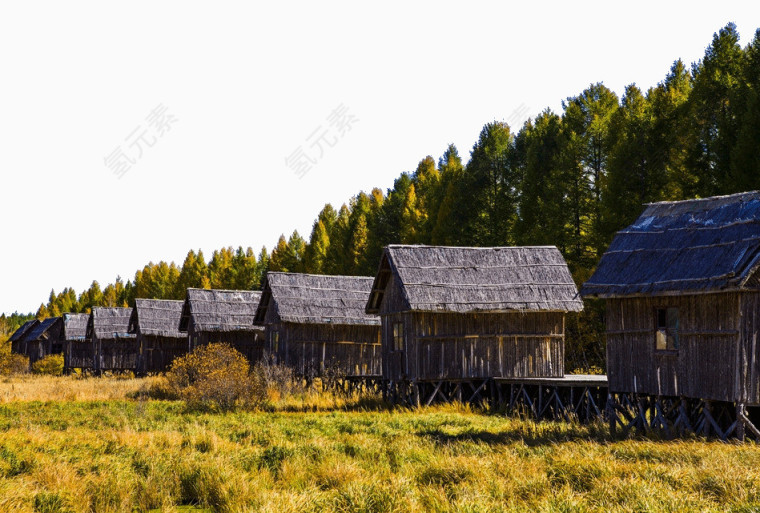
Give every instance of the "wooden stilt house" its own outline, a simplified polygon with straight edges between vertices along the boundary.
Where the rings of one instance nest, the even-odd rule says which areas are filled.
[[[129,333],[136,334],[138,347],[138,360],[137,371],[142,374],[162,372],[166,371],[174,359],[188,352],[188,338],[186,333],[181,333],[178,329],[180,316],[182,311],[183,301],[143,299],[136,299],[135,307],[133,308],[129,324]]]
[[[92,342],[86,339],[87,326],[90,318],[90,314],[82,313],[65,313],[62,317],[63,320],[61,334],[61,339],[63,347],[64,361],[64,372],[69,372],[75,368],[84,369],[92,369],[94,363]]]
[[[23,343],[24,338],[32,328],[39,324],[38,320],[34,319],[28,321],[23,324],[12,334],[8,340],[11,344],[11,352],[18,354],[26,354],[25,347]]]
[[[719,197],[649,204],[633,224],[618,232],[593,275],[582,287],[583,296],[606,298],[607,368],[610,392],[691,398],[735,403],[741,418],[744,406],[760,406],[760,250],[760,193],[752,192]]]
[[[63,322],[61,317],[53,317],[42,320],[31,328],[23,337],[23,353],[29,357],[31,364],[51,354],[60,354],[62,351],[61,334]]]
[[[87,339],[92,342],[92,346],[94,362],[93,368],[96,373],[101,373],[105,371],[137,371],[137,365],[138,349],[136,335],[128,333],[128,329],[131,312],[131,308],[101,307],[93,307],[88,323],[86,335]]]
[[[266,278],[261,300],[256,315],[255,322],[266,327],[267,350],[281,363],[293,368],[298,375],[309,377],[324,376],[326,372],[336,376],[379,376],[381,371],[380,328],[380,319],[364,312],[373,281],[371,277],[328,276],[277,272],[268,272]]]
[[[479,248],[390,245],[384,251],[366,309],[367,313],[380,315],[382,325],[383,379],[390,382],[410,382],[505,377],[564,377],[564,329],[566,312],[581,311],[582,303],[565,261],[556,247],[513,247]]]
[[[254,319],[261,295],[261,291],[215,290],[189,288],[182,309],[179,325],[179,332],[187,333],[190,351],[201,345],[212,343],[226,343],[243,354],[252,362],[260,360],[264,354],[264,328],[253,324]]]

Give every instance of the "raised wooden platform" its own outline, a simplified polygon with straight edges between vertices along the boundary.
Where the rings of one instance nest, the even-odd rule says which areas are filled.
[[[613,392],[608,394],[606,414],[612,436],[616,435],[619,427],[623,436],[627,436],[633,430],[643,434],[656,432],[668,439],[690,434],[723,440],[734,439],[742,441],[749,437],[760,442],[760,430],[755,426],[760,425],[760,407],[749,407],[743,404],[694,398]]]
[[[494,411],[499,411],[509,414],[529,416],[536,419],[579,420],[584,422],[602,418],[607,400],[607,378],[603,375],[567,375],[560,378],[501,378],[445,379],[417,381],[385,381],[382,386],[383,396],[392,402],[414,406],[428,405],[436,403],[456,401],[484,406]]]
[[[494,382],[508,384],[529,384],[534,385],[557,386],[567,385],[568,386],[600,386],[607,387],[608,380],[606,375],[576,374],[568,374],[563,377],[555,378],[492,378]]]

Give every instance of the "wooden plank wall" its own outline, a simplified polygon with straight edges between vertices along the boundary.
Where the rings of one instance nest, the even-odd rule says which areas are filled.
[[[60,319],[50,326],[41,340],[31,341],[21,343],[20,348],[20,352],[28,356],[31,364],[51,354],[61,353],[63,348],[60,341],[62,328],[62,322]]]
[[[738,357],[740,293],[723,293],[682,296],[607,299],[607,367],[610,392],[635,392],[655,395],[682,396],[713,400],[732,401],[738,399],[740,369]],[[656,308],[676,307],[679,311],[679,350],[671,352],[655,351]]]
[[[378,376],[381,372],[380,326],[311,324],[282,323],[268,327],[270,332],[277,330],[279,334],[279,341],[277,351],[271,345],[271,336],[269,351],[275,354],[279,362],[293,368],[296,373],[303,376],[323,376],[326,370],[345,376]]]
[[[760,329],[760,292],[743,292],[741,296],[741,327],[742,353],[740,359],[743,370],[741,382],[741,398],[747,405],[760,405],[760,341],[758,337]]]
[[[94,339],[93,343],[96,352],[95,357],[95,371],[122,370],[136,371],[139,351],[138,341],[135,337],[129,338],[106,339]]]
[[[186,337],[181,338],[165,337],[154,335],[147,335],[139,334],[139,360],[138,371],[142,373],[152,373],[165,372],[176,357],[184,355],[188,353],[188,341]]]
[[[64,369],[68,371],[75,368],[88,369],[94,368],[94,357],[93,342],[88,340],[80,341],[66,341],[64,345]]]
[[[387,379],[435,380],[440,379],[458,379],[492,377],[564,377],[564,314],[560,312],[494,313],[473,313],[469,314],[412,312],[405,314],[383,315],[383,335],[384,355],[389,359],[384,369]],[[392,351],[394,322],[404,322],[407,348],[401,353]]]
[[[200,345],[214,343],[226,343],[241,353],[253,364],[259,361],[264,357],[265,347],[263,334],[257,332],[247,331],[233,331],[225,332],[210,331],[206,332],[200,332],[193,335],[193,339],[192,349]]]

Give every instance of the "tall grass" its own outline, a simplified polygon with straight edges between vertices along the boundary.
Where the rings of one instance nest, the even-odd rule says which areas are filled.
[[[179,401],[145,400],[145,380],[79,380],[69,378],[31,378],[1,385],[31,390],[17,393],[22,399],[0,404],[0,511],[96,512],[185,511],[192,505],[211,511],[453,512],[458,511],[751,511],[760,509],[760,448],[753,444],[735,445],[693,439],[675,442],[644,440],[610,440],[603,425],[584,426],[562,423],[538,423],[488,415],[457,405],[412,410],[394,409],[358,398],[334,398],[333,403],[317,392],[270,402],[268,411],[215,414],[190,411]],[[82,387],[82,400],[62,399],[49,383],[75,387],[98,381],[107,392]]]
[[[19,401],[96,401],[116,399],[126,399],[130,394],[134,394],[141,389],[156,382],[160,382],[164,378],[128,379],[119,376],[101,378],[73,376],[54,376],[23,374],[17,374],[12,376],[0,377],[0,404]]]

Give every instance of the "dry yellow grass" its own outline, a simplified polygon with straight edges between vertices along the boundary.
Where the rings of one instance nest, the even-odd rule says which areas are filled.
[[[0,378],[0,403],[6,403],[20,401],[84,401],[123,400],[161,378],[136,378],[104,377],[100,378],[90,377],[64,376],[41,376],[28,374]]]
[[[90,513],[95,512],[180,511],[199,505],[206,511],[371,512],[637,511],[760,511],[760,447],[756,444],[728,444],[698,439],[675,441],[609,439],[605,426],[525,421],[480,413],[459,405],[407,410],[361,411],[361,401],[307,392],[268,405],[270,411],[214,413],[189,412],[180,402],[133,399],[143,387],[160,379],[90,379],[27,377],[0,384],[18,398],[0,405],[0,512]]]

